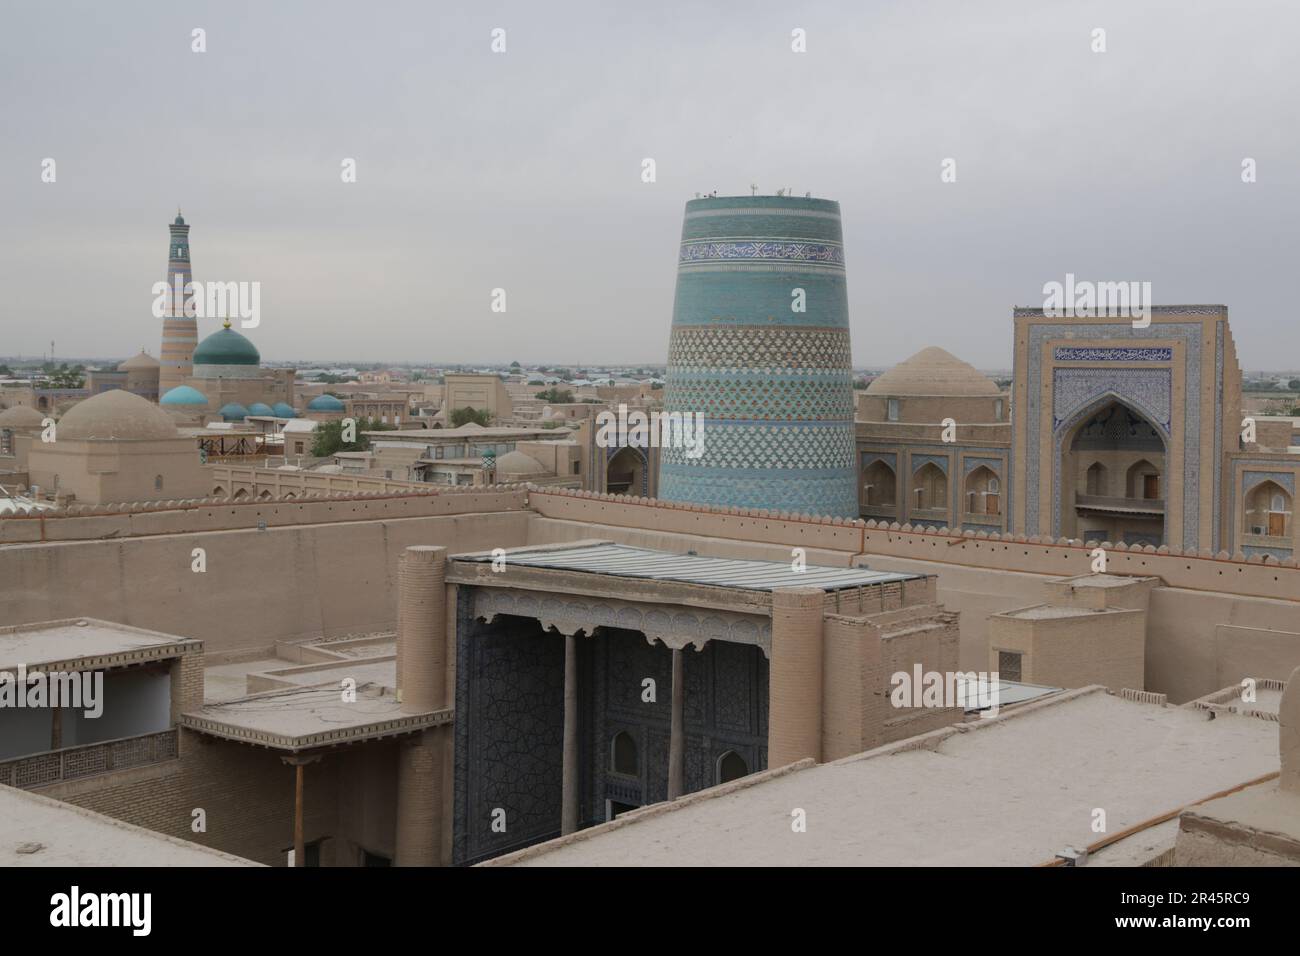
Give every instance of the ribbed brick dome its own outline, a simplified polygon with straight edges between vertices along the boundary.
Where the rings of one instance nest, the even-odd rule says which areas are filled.
[[[972,366],[939,347],[927,347],[879,376],[867,387],[867,394],[886,396],[998,396],[1000,392],[996,384]]]

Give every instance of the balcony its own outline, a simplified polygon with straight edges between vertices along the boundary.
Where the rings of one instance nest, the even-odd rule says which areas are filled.
[[[1241,537],[1241,546],[1289,551],[1293,550],[1293,541],[1290,534],[1280,535],[1274,535],[1251,533],[1244,533]]]
[[[32,789],[60,782],[156,763],[177,757],[177,730],[171,729],[162,732],[118,739],[30,755],[0,762],[0,783],[20,789]]]
[[[1075,509],[1114,514],[1163,516],[1165,512],[1165,499],[1155,499],[1075,494]]]
[[[897,510],[897,505],[891,502],[888,503],[860,504],[860,515],[865,518],[884,518],[891,521],[896,520]]]

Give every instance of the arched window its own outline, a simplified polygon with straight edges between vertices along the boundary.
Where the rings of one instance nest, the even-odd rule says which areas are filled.
[[[738,754],[734,751],[727,751],[718,758],[717,765],[717,783],[722,784],[746,776],[749,772],[747,762]]]
[[[894,507],[896,498],[896,478],[894,470],[882,459],[877,458],[863,471],[863,505],[870,507]]]
[[[1140,459],[1128,468],[1126,486],[1127,497],[1137,499],[1159,499],[1161,495],[1161,477],[1159,469],[1147,459]]]
[[[1105,496],[1107,492],[1107,469],[1099,462],[1095,462],[1087,469],[1085,486],[1087,494],[1093,496]]]
[[[1278,538],[1290,538],[1292,533],[1291,516],[1292,497],[1289,492],[1274,481],[1263,481],[1247,493],[1244,504],[1246,529],[1252,534]]]
[[[611,742],[611,770],[615,773],[628,776],[639,776],[639,758],[637,744],[632,735],[624,731],[619,731],[613,738]]]
[[[155,475],[154,484],[155,491],[163,491],[163,477],[161,474]]]
[[[945,510],[947,506],[947,478],[943,471],[933,462],[928,462],[914,472],[913,483],[914,507],[921,510]]]
[[[1000,515],[999,483],[996,475],[989,467],[981,465],[972,470],[966,478],[967,513],[975,514]]]

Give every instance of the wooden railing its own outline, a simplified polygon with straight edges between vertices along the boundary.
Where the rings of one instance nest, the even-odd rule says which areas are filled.
[[[1075,500],[1076,507],[1082,507],[1101,510],[1115,509],[1134,510],[1158,513],[1163,513],[1165,509],[1165,503],[1164,499],[1089,495],[1076,493]]]

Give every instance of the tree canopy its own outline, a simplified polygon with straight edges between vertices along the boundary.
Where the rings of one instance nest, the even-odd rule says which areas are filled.
[[[370,449],[371,441],[363,432],[394,430],[398,427],[378,420],[361,418],[355,421],[355,442],[343,442],[343,420],[323,422],[316,429],[313,434],[312,454],[319,458],[329,457],[341,451],[365,451]]]
[[[491,424],[492,416],[488,409],[476,409],[471,406],[467,406],[451,410],[451,421],[452,427],[460,427],[470,423],[474,423],[486,427]]]

